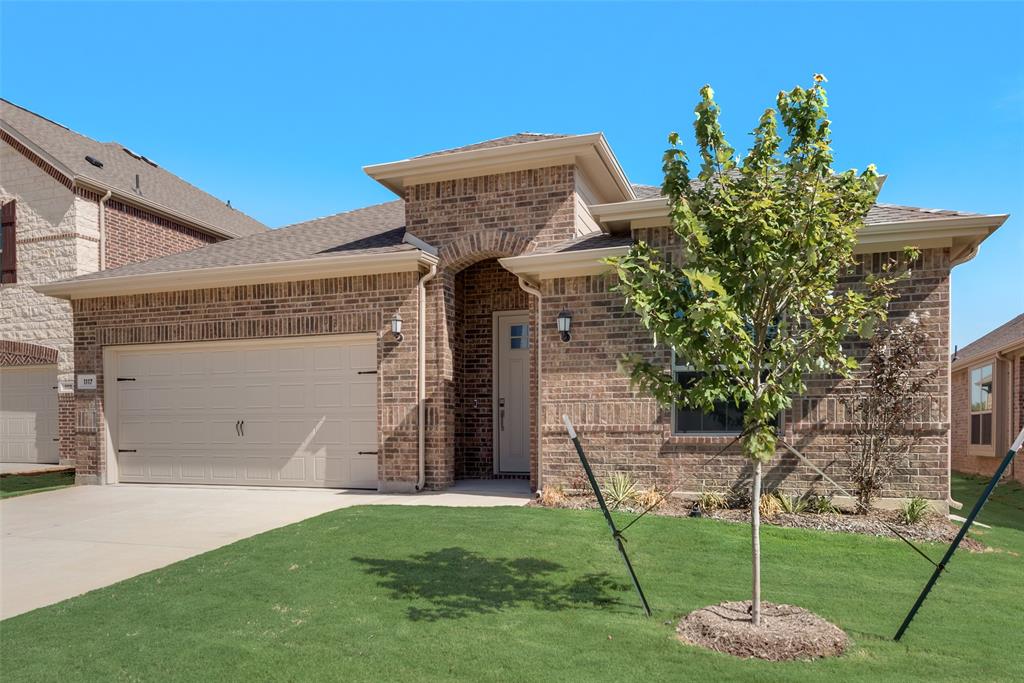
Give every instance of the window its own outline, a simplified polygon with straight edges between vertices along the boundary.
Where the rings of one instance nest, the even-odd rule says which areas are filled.
[[[528,325],[520,324],[515,324],[510,326],[510,349],[525,349],[529,348],[528,331]]]
[[[992,445],[993,375],[993,365],[990,363],[970,370],[970,406],[971,416],[970,439],[971,445]]]
[[[738,407],[730,401],[716,402],[713,412],[708,413],[678,405],[673,408],[673,432],[677,434],[725,434],[732,435],[739,434],[743,428],[743,417],[744,409],[742,405]],[[672,370],[678,382],[685,386],[692,385],[702,374],[680,360],[673,354]]]

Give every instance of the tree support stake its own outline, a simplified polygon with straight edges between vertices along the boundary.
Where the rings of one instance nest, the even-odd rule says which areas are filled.
[[[1022,429],[1015,440],[980,497],[979,498],[948,549],[934,571],[894,637],[894,641],[900,641],[913,619],[949,562],[994,489],[1016,454],[1024,444],[1024,429]]]
[[[623,544],[624,538],[616,526],[580,442],[577,434],[568,416],[563,414],[563,421],[568,431],[569,437],[573,444],[607,523],[610,529],[618,550],[630,575],[633,584],[642,604],[646,616],[650,617],[652,612]]]

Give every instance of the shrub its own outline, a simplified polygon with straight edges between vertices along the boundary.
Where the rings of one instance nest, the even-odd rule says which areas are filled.
[[[549,507],[561,507],[566,503],[567,497],[562,486],[560,485],[556,487],[544,487],[541,491],[539,498],[539,502],[543,505]]]
[[[855,394],[843,401],[853,426],[853,452],[848,471],[855,486],[857,511],[864,514],[870,509],[872,501],[896,473],[905,468],[910,453],[918,439],[917,432],[910,425],[917,421],[927,401],[936,370],[921,367],[931,347],[928,335],[917,316],[912,313],[903,323],[890,325],[872,337],[864,366],[865,373],[856,386]]]
[[[783,511],[783,507],[780,501],[780,496],[776,493],[767,493],[760,497],[759,509],[762,517],[771,517]]]
[[[779,493],[774,493],[782,512],[789,514],[800,514],[806,512],[809,506],[809,501],[807,496],[790,496]]]
[[[927,514],[930,508],[929,502],[925,499],[917,496],[913,496],[901,506],[899,513],[899,518],[901,523],[907,525],[914,525],[921,521]]]
[[[666,499],[664,495],[655,488],[640,491],[636,496],[636,502],[642,509],[656,509],[662,505]]]
[[[816,514],[837,514],[841,511],[833,504],[831,496],[819,495],[813,495],[807,498],[808,504],[808,510]]]
[[[607,481],[604,488],[604,496],[612,509],[617,509],[620,507],[626,506],[635,501],[639,492],[636,482],[628,473],[616,472]]]
[[[702,511],[713,511],[728,508],[730,502],[728,496],[721,491],[708,489],[701,492],[697,498],[697,503]]]

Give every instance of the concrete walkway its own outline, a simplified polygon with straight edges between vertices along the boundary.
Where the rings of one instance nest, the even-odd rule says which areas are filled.
[[[339,508],[370,504],[434,505],[458,507],[524,505],[530,498],[522,482],[462,483],[448,491],[409,495],[388,495],[371,492],[337,490],[153,485],[80,486],[11,498],[0,503],[0,618],[6,618],[90,591],[257,534]]]

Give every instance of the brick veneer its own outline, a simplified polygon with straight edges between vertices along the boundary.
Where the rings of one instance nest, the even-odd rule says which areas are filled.
[[[106,237],[105,268],[114,268],[157,257],[190,250],[223,240],[222,239],[119,201],[111,200],[106,203],[105,220]]]
[[[985,455],[972,450],[970,444],[970,399],[969,368],[962,368],[953,373],[951,379],[952,420],[951,425],[951,468],[960,472],[991,476],[1006,452],[998,452],[995,442]],[[1024,355],[1010,356],[1003,368],[993,360],[994,370],[997,374],[994,401],[998,402],[1009,398],[1005,425],[1007,444],[1015,437],[1024,424]],[[1024,483],[1024,461],[1018,453],[1005,476]],[[995,419],[993,425],[994,441],[1000,426],[999,419]],[[1007,381],[1011,382],[1011,387],[1000,387],[998,383]],[[998,416],[1002,406],[997,406],[994,416]]]
[[[55,348],[24,342],[0,339],[0,367],[9,367],[57,364],[58,350]]]
[[[456,294],[456,277],[463,269],[483,260],[522,254],[541,246],[572,238],[575,228],[575,170],[571,165],[558,166],[414,185],[406,190],[406,225],[409,232],[439,249],[440,262],[437,277],[427,285],[427,324],[426,481],[429,488],[444,488],[452,483],[456,470],[456,445],[458,438],[459,377],[455,359],[459,337],[460,302]],[[531,410],[531,457],[534,486],[536,482],[536,418]],[[531,369],[530,405],[536,405],[535,372]],[[535,319],[535,303],[530,299],[531,320]],[[535,352],[531,351],[531,368],[535,367]]]
[[[378,335],[378,369],[379,478],[384,482],[415,482],[417,472],[416,377],[416,274],[412,272],[90,299],[74,301],[76,371],[97,374],[97,391],[75,393],[78,414],[96,414],[99,430],[78,429],[72,443],[61,442],[62,457],[77,456],[77,475],[84,482],[101,481],[104,470],[103,395],[103,349],[108,346],[177,342],[275,338],[314,335],[373,332]],[[398,311],[406,322],[404,342],[395,342],[390,335],[390,317]],[[73,454],[62,452],[71,447]]]
[[[666,349],[652,351],[649,337],[609,288],[616,276],[606,275],[547,280],[543,284],[545,310],[569,309],[573,315],[572,342],[562,343],[553,325],[543,326],[544,362],[543,382],[544,486],[555,484],[571,485],[582,472],[561,425],[562,413],[572,417],[601,478],[615,471],[628,471],[642,481],[692,492],[735,485],[746,479],[751,469],[736,446],[716,456],[732,437],[673,436],[670,411],[631,387],[627,378],[615,367],[621,353],[638,353],[668,365],[671,357]],[[935,342],[925,365],[939,369],[932,391],[933,396],[913,426],[921,435],[909,470],[895,478],[885,496],[918,495],[941,502],[947,497],[948,428],[946,390],[948,334],[949,250],[925,250],[910,280],[901,284],[901,298],[892,305],[895,318],[916,310]],[[841,400],[854,384],[825,377],[809,377],[807,395],[797,400],[784,418],[785,437],[837,482],[848,487],[849,426]],[[819,476],[781,450],[765,473],[766,484],[798,492],[818,483]],[[872,255],[846,282],[851,285],[863,277],[864,269],[877,269],[887,255]],[[854,344],[851,351],[863,357],[864,344]],[[659,235],[646,235],[654,243]]]
[[[517,279],[492,259],[474,264],[457,274],[455,281],[455,300],[458,313],[456,326],[457,334],[453,344],[457,384],[456,389],[459,399],[456,408],[455,478],[490,478],[494,476],[493,353],[493,312],[498,311],[529,310],[530,296],[518,286]]]

